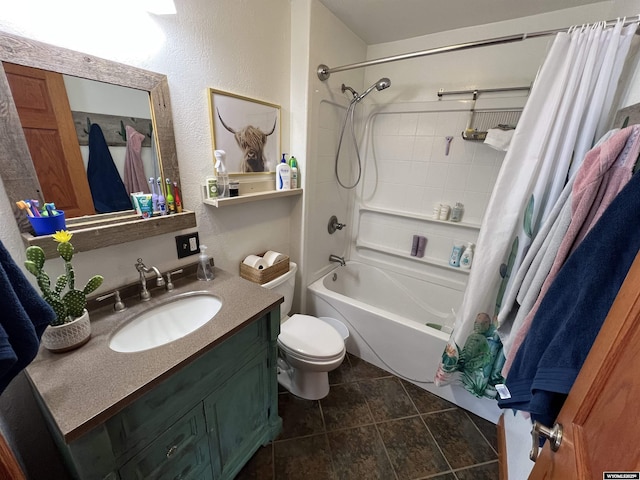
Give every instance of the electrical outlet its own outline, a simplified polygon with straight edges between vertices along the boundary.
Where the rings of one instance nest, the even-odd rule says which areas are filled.
[[[198,232],[194,232],[189,234],[175,236],[177,252],[178,259],[192,255],[199,254],[199,237]]]

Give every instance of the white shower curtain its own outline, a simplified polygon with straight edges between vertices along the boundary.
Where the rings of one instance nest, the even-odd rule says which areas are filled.
[[[605,130],[606,124],[600,119],[608,119],[612,101],[637,23],[624,28],[620,20],[613,28],[606,28],[604,23],[574,28],[557,35],[539,72],[505,158],[482,223],[473,265],[461,307],[457,313],[455,327],[443,354],[435,379],[437,386],[459,381],[473,395],[496,398],[495,384],[503,382],[501,371],[505,360],[497,330],[497,318],[503,298],[510,287],[510,283],[535,235],[558,199],[568,176],[579,167],[586,153]]]

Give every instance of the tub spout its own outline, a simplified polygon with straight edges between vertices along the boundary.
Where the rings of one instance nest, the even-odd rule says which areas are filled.
[[[336,256],[338,255],[331,254],[329,258],[329,261],[338,263],[342,266],[345,266],[346,264],[344,257]]]

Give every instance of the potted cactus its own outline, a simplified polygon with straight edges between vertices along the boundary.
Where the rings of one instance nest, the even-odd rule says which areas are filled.
[[[86,297],[102,284],[104,278],[100,275],[94,275],[81,290],[75,288],[75,275],[71,261],[74,253],[74,248],[70,241],[72,234],[64,230],[55,232],[53,239],[58,243],[57,252],[65,263],[65,272],[57,278],[52,288],[50,277],[43,269],[45,261],[44,251],[38,246],[31,246],[27,248],[25,266],[28,271],[36,277],[38,285],[46,302],[50,304],[56,314],[56,319],[48,326],[43,335],[42,342],[47,349],[57,352],[67,351],[80,346],[87,342],[91,335],[89,316],[86,307],[87,302]]]

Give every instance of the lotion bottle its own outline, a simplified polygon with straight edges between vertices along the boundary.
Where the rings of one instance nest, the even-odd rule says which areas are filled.
[[[214,279],[214,275],[209,262],[209,257],[206,253],[207,246],[203,245],[200,245],[200,249],[199,262],[197,272],[197,276],[198,280],[205,281],[209,281]]]
[[[466,247],[460,259],[460,267],[464,269],[470,269],[473,260],[474,250],[475,245],[469,242]]]
[[[286,154],[284,152],[282,155],[281,163],[278,164],[276,168],[276,190],[280,191],[283,190],[290,190],[291,186],[290,181],[291,173],[291,169],[287,163],[285,158]]]

